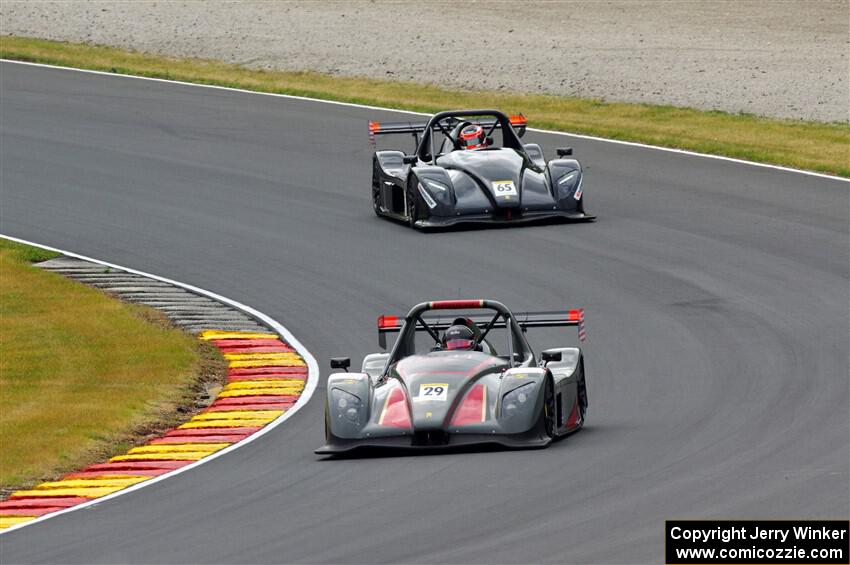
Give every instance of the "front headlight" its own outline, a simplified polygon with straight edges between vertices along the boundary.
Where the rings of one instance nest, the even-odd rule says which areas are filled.
[[[331,395],[334,409],[338,419],[347,419],[350,423],[359,424],[360,420],[362,403],[360,399],[356,396],[347,392],[337,388],[332,388]]]
[[[430,179],[425,179],[424,181],[426,185],[435,191],[435,194],[442,195],[447,193],[449,189],[447,185],[438,181]]]
[[[436,202],[430,194],[427,189],[424,188],[420,182],[418,186],[419,191],[422,196],[423,200],[425,201],[429,208],[433,209],[437,206]]]
[[[567,197],[572,191],[574,199],[579,200],[581,197],[581,174],[579,170],[573,170],[560,177],[557,182],[558,191],[562,198]]]
[[[502,400],[502,408],[501,413],[503,418],[509,418],[516,414],[520,408],[524,407],[532,398],[532,393],[536,383],[527,383],[517,388],[505,395]]]
[[[558,181],[559,186],[567,188],[571,188],[577,179],[579,174],[578,170],[574,170],[562,176]]]
[[[427,178],[420,179],[419,189],[429,207],[434,208],[439,204],[450,205],[452,201],[451,188],[448,183],[433,179]]]

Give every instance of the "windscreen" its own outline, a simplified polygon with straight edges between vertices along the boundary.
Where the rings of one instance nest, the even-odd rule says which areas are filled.
[[[458,119],[447,119],[440,122],[445,131],[435,127],[432,133],[433,145],[434,149],[437,153],[437,157],[451,152],[459,148],[463,148],[463,144],[457,145],[457,132],[461,124],[470,123],[481,123],[485,135],[492,139],[492,143],[487,146],[489,148],[499,148],[504,146],[503,136],[501,128],[494,128],[495,120],[492,116],[475,116],[477,117]]]
[[[432,351],[453,350],[467,350],[473,345],[472,340],[460,339],[449,340],[446,343],[445,336],[446,330],[437,332],[440,338],[439,342],[435,341],[427,332],[420,331],[416,332],[416,336],[414,342],[414,349],[413,353],[418,354],[427,353]],[[507,341],[509,333],[506,329],[501,328],[491,330],[483,341],[474,350],[494,355],[503,354],[507,355],[508,347]]]
[[[521,361],[530,353],[521,337],[514,334],[510,327],[492,327],[487,331],[495,312],[478,310],[473,313],[456,312],[448,313],[441,312],[437,315],[433,313],[423,315],[423,321],[431,328],[430,333],[421,323],[417,323],[415,332],[410,328],[399,338],[404,340],[398,353],[400,358],[415,354],[420,354],[448,350],[463,350],[472,347],[477,351],[506,358],[512,349],[517,361]],[[472,330],[473,343],[466,342],[462,339],[445,339],[449,326],[464,325]],[[498,321],[503,322],[501,316]]]

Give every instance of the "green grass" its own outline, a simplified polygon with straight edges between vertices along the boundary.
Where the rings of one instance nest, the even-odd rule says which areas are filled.
[[[253,70],[216,61],[162,57],[108,47],[5,36],[0,38],[0,57],[10,59],[214,85],[427,112],[433,112],[451,108],[496,107],[510,113],[522,112],[528,117],[530,126],[683,149],[799,168],[850,177],[850,123],[822,123],[763,118],[751,115],[642,104],[611,103],[593,100],[555,96],[449,90],[432,85],[357,78],[341,78],[309,72],[285,72]]]
[[[31,246],[0,238],[0,249],[7,253],[17,261],[22,262],[32,263],[45,261],[59,256],[60,254],[55,252]]]
[[[158,312],[127,304],[89,287],[30,265],[30,261],[45,259],[56,255],[0,238],[0,485],[5,492],[14,487],[24,487],[125,451],[128,446],[141,442],[147,434],[189,418],[183,411],[192,409],[201,375],[209,375],[208,350],[201,352],[196,339],[163,323]],[[219,377],[223,365],[212,370]]]

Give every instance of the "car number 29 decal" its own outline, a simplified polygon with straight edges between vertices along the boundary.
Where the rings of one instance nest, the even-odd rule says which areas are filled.
[[[495,196],[498,198],[515,199],[518,195],[517,188],[512,180],[500,180],[498,181],[492,181],[492,185]]]
[[[419,391],[418,400],[423,400],[446,401],[449,385],[446,383],[427,383],[423,384],[420,384]]]

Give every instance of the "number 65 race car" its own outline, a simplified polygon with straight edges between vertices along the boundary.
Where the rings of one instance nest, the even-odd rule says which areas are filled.
[[[373,159],[372,195],[374,211],[378,215],[404,221],[416,228],[444,227],[459,223],[515,223],[557,218],[569,220],[591,220],[595,218],[584,210],[582,167],[577,160],[571,158],[572,148],[557,148],[558,159],[546,162],[540,145],[519,141],[526,129],[526,119],[521,115],[509,117],[496,109],[439,112],[426,122],[381,123],[369,122],[370,139],[387,134],[412,134],[416,144],[415,152],[409,155],[397,150],[376,150]]]
[[[400,333],[390,353],[376,353],[365,356],[360,373],[341,372],[328,376],[325,410],[326,445],[315,451],[320,454],[338,454],[365,447],[412,448],[454,447],[475,444],[496,444],[508,447],[544,447],[555,438],[579,430],[583,425],[588,404],[583,355],[578,347],[563,347],[544,350],[538,359],[523,335],[526,329],[535,327],[578,326],[580,339],[585,338],[583,311],[511,313],[503,304],[490,300],[452,300],[421,303],[413,307],[405,317],[387,316],[378,317],[379,344],[385,349],[387,332]],[[331,368],[349,370],[350,358],[333,358]],[[463,310],[449,316],[444,311]]]

